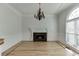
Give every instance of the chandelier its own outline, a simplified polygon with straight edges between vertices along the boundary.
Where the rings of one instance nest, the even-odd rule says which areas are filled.
[[[45,19],[45,17],[43,11],[41,10],[40,3],[39,4],[39,8],[36,14],[34,14],[34,18],[38,19],[39,21],[43,19]]]

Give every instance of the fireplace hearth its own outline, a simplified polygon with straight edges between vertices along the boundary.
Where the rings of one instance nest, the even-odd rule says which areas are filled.
[[[42,41],[46,42],[47,40],[47,33],[45,32],[34,32],[33,35],[33,41],[36,42]]]

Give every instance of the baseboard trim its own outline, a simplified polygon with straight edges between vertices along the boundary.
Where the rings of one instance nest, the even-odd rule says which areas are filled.
[[[64,44],[59,41],[56,41],[59,45],[65,49],[66,47]]]
[[[78,50],[71,46],[67,44],[61,43],[63,42],[57,41],[60,42],[63,46],[64,44],[65,48],[67,48],[77,53],[78,54],[79,54]]]
[[[21,43],[22,45],[22,41],[19,42],[8,49],[2,53],[2,56],[6,56],[15,49],[19,46],[20,46]]]

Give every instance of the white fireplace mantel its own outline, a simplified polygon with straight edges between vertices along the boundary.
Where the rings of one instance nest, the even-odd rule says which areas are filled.
[[[33,28],[29,28],[30,36],[31,34],[30,39],[33,39],[33,33],[36,32],[47,32],[48,34],[47,28],[35,28],[31,27]]]

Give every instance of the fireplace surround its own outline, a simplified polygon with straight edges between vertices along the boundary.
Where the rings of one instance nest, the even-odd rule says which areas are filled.
[[[33,32],[33,41],[36,42],[42,41],[45,42],[47,41],[47,32]]]

